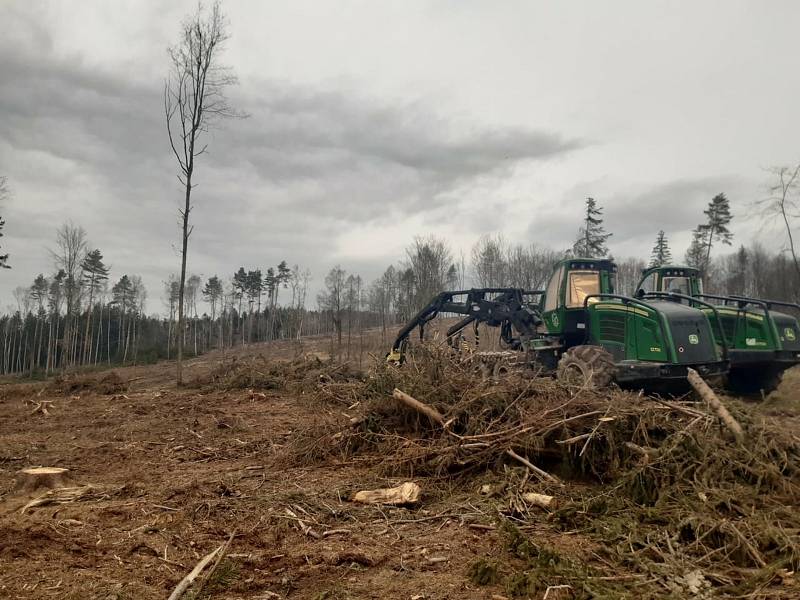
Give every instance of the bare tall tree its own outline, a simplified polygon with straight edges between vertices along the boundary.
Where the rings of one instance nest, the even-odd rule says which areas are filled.
[[[230,107],[225,96],[226,87],[236,83],[236,77],[229,68],[218,64],[219,56],[228,37],[225,18],[221,10],[220,1],[215,1],[207,13],[200,4],[195,13],[186,19],[182,25],[179,43],[168,50],[171,64],[171,72],[165,84],[164,101],[167,130],[171,147],[179,166],[179,179],[185,190],[184,207],[179,212],[182,224],[181,270],[179,280],[177,354],[177,384],[182,385],[183,332],[184,326],[184,300],[188,241],[193,229],[189,225],[192,184],[196,158],[206,151],[207,146],[200,143],[201,137],[218,118],[238,116]]]
[[[0,202],[3,202],[9,197],[10,193],[7,186],[7,178],[4,176],[0,176]],[[0,256],[0,268],[12,268],[6,263],[9,257],[8,253]],[[3,235],[2,230],[5,224],[5,223],[0,216],[0,237],[4,236]]]
[[[73,356],[71,351],[76,335],[74,320],[80,302],[81,290],[81,265],[85,257],[87,248],[86,231],[82,228],[71,223],[67,223],[57,230],[56,249],[49,251],[57,271],[63,271],[65,275],[63,282],[63,293],[66,304],[66,310],[64,330],[62,345],[62,362],[66,367],[72,362]]]
[[[790,251],[796,272],[800,278],[800,261],[797,255],[792,229],[792,219],[800,218],[800,211],[798,193],[800,189],[800,163],[793,167],[777,167],[770,170],[774,177],[774,181],[770,186],[770,197],[757,203],[762,207],[764,217],[780,215],[785,225]]]

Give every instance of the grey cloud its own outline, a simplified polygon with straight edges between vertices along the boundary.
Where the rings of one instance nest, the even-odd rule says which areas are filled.
[[[488,175],[501,175],[518,162],[528,160],[545,160],[582,147],[582,143],[553,133],[514,128],[481,129],[445,120],[420,103],[388,107],[364,98],[339,92],[317,91],[285,85],[265,84],[264,98],[246,107],[253,116],[252,121],[234,124],[230,135],[223,144],[221,163],[229,165],[237,161],[247,161],[269,181],[281,185],[324,178],[327,188],[316,193],[300,190],[298,201],[322,210],[334,209],[333,216],[362,221],[432,209],[447,201],[443,193],[471,179]],[[334,199],[327,208],[325,199]]]
[[[234,103],[251,114],[250,119],[229,121],[209,132],[209,153],[199,161],[193,218],[196,227],[189,256],[190,270],[208,275],[229,273],[241,264],[259,268],[285,259],[309,266],[318,274],[329,268],[335,239],[355,224],[396,219],[458,205],[458,189],[479,178],[501,177],[522,161],[543,161],[580,148],[583,143],[554,133],[510,127],[484,127],[443,117],[424,102],[393,104],[352,93],[274,82],[253,82],[232,91]],[[124,73],[94,71],[78,58],[55,55],[47,35],[34,20],[22,20],[16,26],[31,29],[28,43],[0,39],[0,82],[0,164],[18,190],[4,214],[9,223],[4,246],[15,256],[26,255],[2,282],[6,295],[14,285],[27,285],[35,272],[51,270],[44,248],[51,245],[56,226],[69,219],[87,228],[92,245],[102,248],[116,278],[123,273],[143,273],[152,298],[159,296],[161,284],[176,268],[177,209],[181,195],[164,128],[160,80],[147,85],[126,78]]]
[[[751,221],[748,217],[749,205],[757,193],[758,185],[748,179],[736,176],[713,177],[675,180],[649,186],[642,186],[617,192],[602,193],[598,188],[607,188],[609,183],[587,182],[574,187],[559,204],[559,212],[542,212],[529,225],[528,234],[532,239],[559,248],[571,247],[580,226],[584,201],[587,196],[594,196],[603,208],[604,228],[613,235],[608,242],[613,255],[622,256],[632,253],[635,248],[650,248],[658,231],[663,229],[672,243],[675,258],[683,257],[684,244],[689,238],[689,232],[704,220],[703,211],[714,195],[723,191],[730,200],[734,219],[731,226],[734,232],[741,231],[745,240],[752,232]]]

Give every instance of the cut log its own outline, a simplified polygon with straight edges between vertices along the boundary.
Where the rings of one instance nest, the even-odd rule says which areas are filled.
[[[17,472],[15,491],[22,493],[31,493],[43,489],[47,490],[60,488],[71,487],[75,485],[68,475],[68,469],[64,468],[50,467],[34,467],[21,470]]]
[[[435,409],[423,403],[402,391],[396,388],[393,390],[393,397],[407,406],[424,415],[444,428],[447,427],[444,417]]]
[[[688,368],[687,378],[689,382],[701,397],[712,409],[731,432],[740,444],[744,439],[744,433],[741,426],[730,413],[720,399],[696,371],[692,368]]]
[[[553,496],[531,492],[522,494],[522,499],[528,504],[551,510],[556,508],[556,498]]]
[[[372,504],[380,504],[403,505],[418,503],[421,493],[421,489],[416,483],[410,482],[406,482],[393,488],[388,488],[358,492],[352,497],[352,501],[361,503]]]

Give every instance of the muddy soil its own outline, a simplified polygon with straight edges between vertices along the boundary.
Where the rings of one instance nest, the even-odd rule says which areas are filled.
[[[476,566],[499,558],[505,542],[497,526],[495,501],[479,493],[480,486],[503,476],[502,467],[464,485],[437,478],[413,477],[423,490],[422,502],[415,507],[360,506],[348,500],[354,491],[395,485],[405,480],[387,477],[371,456],[313,458],[291,452],[297,439],[313,439],[313,432],[347,426],[351,417],[347,404],[327,402],[301,392],[175,388],[173,363],[93,373],[79,383],[6,383],[0,390],[0,598],[133,599],[164,599],[204,555],[231,539],[228,553],[198,597],[229,599],[310,598],[499,599],[509,594],[499,581],[475,576]],[[32,498],[15,491],[16,471],[31,466],[65,467],[78,485],[92,484],[91,492],[74,500],[22,509]],[[330,341],[322,338],[302,343],[287,342],[211,354],[188,362],[187,379],[202,378],[223,362],[263,353],[271,360],[306,354],[326,356]],[[559,533],[543,518],[527,520],[524,533],[587,565],[598,559],[591,542],[571,533]],[[797,401],[800,372],[789,373],[776,399]],[[366,361],[364,353],[352,355]]]
[[[279,392],[253,396],[248,390],[210,392],[174,388],[172,364],[115,369],[111,378],[97,374],[97,380],[125,382],[125,392],[87,385],[64,389],[44,383],[5,386],[0,408],[0,598],[164,599],[203,556],[233,536],[228,555],[202,593],[217,598],[489,598],[502,592],[497,586],[477,587],[466,576],[475,560],[492,554],[497,544],[491,511],[472,490],[450,489],[437,482],[414,479],[425,490],[421,505],[411,508],[360,506],[346,500],[354,491],[398,484],[358,461],[327,460],[324,464],[283,464],[284,448],[305,431],[329,423],[347,424],[347,407],[324,406],[308,398]],[[15,473],[20,469],[40,465],[68,468],[74,482],[96,486],[92,495],[74,501],[20,510],[31,498],[14,492]],[[205,372],[224,357],[213,354],[190,362],[189,377]],[[297,352],[295,344],[271,347],[272,354],[283,357]],[[48,416],[34,409],[42,401],[48,401]],[[237,350],[238,357],[264,349]]]

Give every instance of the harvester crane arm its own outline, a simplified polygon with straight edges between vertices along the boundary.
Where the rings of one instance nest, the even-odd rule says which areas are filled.
[[[461,314],[467,316],[447,330],[447,337],[452,336],[471,323],[484,323],[493,327],[500,327],[503,339],[511,345],[519,341],[513,337],[512,326],[520,334],[520,338],[534,337],[536,326],[542,322],[539,312],[532,302],[526,302],[526,298],[542,295],[543,291],[528,291],[517,288],[478,288],[467,290],[442,292],[435,297],[422,309],[399,331],[388,357],[389,360],[401,360],[404,348],[408,338],[415,328],[420,327],[420,339],[423,339],[425,325],[441,313]],[[487,299],[487,295],[494,296]]]

